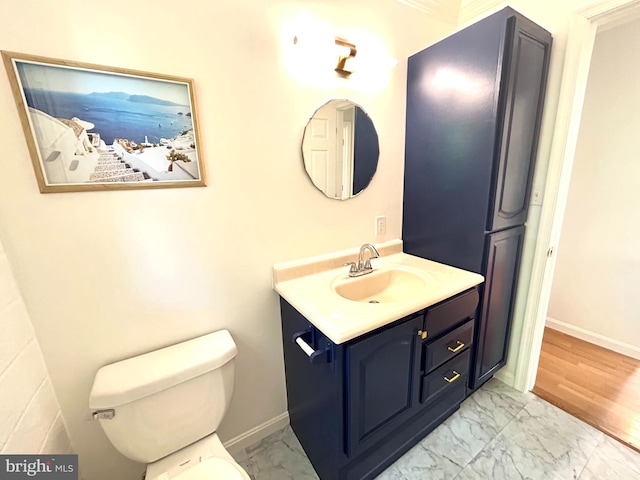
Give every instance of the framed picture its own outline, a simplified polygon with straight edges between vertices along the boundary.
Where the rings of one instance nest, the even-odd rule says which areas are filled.
[[[100,190],[205,186],[205,173],[201,155],[193,87],[191,79],[1,51],[19,114],[41,193]]]

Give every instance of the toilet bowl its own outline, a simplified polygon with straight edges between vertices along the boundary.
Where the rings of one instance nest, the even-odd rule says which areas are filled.
[[[242,480],[251,480],[248,475],[223,446],[217,434],[214,433],[183,449],[157,461],[147,465],[145,480],[186,480],[209,479]]]
[[[90,395],[89,405],[113,446],[125,456],[135,461],[147,464],[146,480],[194,480],[198,479],[251,480],[248,475],[226,450],[215,432],[228,408],[234,387],[234,359],[238,351],[229,331],[222,330],[102,367],[97,372]]]

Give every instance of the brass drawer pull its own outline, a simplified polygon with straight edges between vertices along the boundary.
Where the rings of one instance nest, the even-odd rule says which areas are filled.
[[[454,370],[452,371],[455,375],[451,378],[443,377],[445,381],[449,382],[447,383],[452,383],[459,378],[461,374]]]
[[[417,333],[420,338],[424,340],[425,339],[427,338],[427,331],[420,330],[419,329]]]
[[[458,345],[454,348],[453,348],[449,346],[448,349],[450,352],[455,353],[457,352],[465,346],[465,344],[459,341],[456,341]]]

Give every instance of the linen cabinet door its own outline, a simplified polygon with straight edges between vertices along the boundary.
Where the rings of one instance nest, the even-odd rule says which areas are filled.
[[[493,196],[493,207],[490,211],[487,231],[493,231],[523,224],[526,220],[538,140],[552,39],[549,33],[540,27],[523,18],[513,17],[508,27],[512,29],[510,51],[504,56],[508,59],[505,66],[508,70],[503,100],[504,111],[497,174]]]
[[[475,374],[470,380],[470,388],[477,388],[486,381],[500,368],[506,363],[507,354],[517,282],[519,266],[525,228],[521,227],[508,229],[488,236],[487,247],[487,269],[485,278],[484,291],[477,332],[475,359]]]
[[[417,388],[419,380],[420,342],[417,331],[422,328],[423,314],[376,333],[347,347],[346,352],[346,381],[345,390],[347,394],[345,423],[347,428],[347,455],[352,458],[385,437],[414,413],[418,395]]]

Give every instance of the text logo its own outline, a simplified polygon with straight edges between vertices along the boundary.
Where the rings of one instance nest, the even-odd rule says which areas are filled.
[[[78,480],[78,455],[0,455],[0,480],[38,479],[45,480]]]

